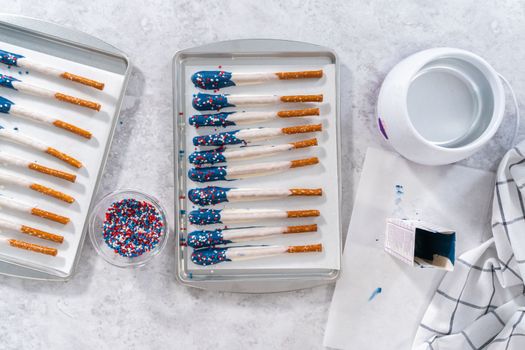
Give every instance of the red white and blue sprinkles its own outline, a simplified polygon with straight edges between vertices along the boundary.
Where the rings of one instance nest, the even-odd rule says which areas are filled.
[[[149,202],[129,198],[115,202],[107,209],[103,226],[103,237],[107,245],[116,253],[124,257],[130,258],[137,257],[154,249],[157,245],[164,234],[164,225],[162,217],[158,210]]]

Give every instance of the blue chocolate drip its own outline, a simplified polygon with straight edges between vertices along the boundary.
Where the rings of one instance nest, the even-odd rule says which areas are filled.
[[[24,56],[17,54],[16,54],[2,50],[0,50],[0,62],[10,66],[17,66],[17,62],[19,58],[24,58]]]
[[[205,266],[216,264],[225,261],[232,261],[226,257],[227,248],[205,248],[203,249],[194,250],[191,257],[192,260],[195,264]]]
[[[227,180],[226,178],[227,174],[227,167],[206,167],[204,168],[193,168],[188,171],[188,176],[192,181],[201,182],[207,182]]]
[[[4,113],[8,114],[10,110],[12,105],[14,105],[15,104],[11,101],[1,96],[0,97],[0,113]]]
[[[193,144],[196,146],[218,146],[238,144],[246,143],[244,140],[240,139],[235,136],[240,130],[236,130],[234,131],[226,132],[215,134],[201,136],[197,136],[193,138]]]
[[[189,121],[190,125],[197,127],[214,126],[220,126],[227,127],[225,126],[237,125],[233,122],[228,120],[228,116],[236,112],[221,112],[223,113],[210,114],[196,115],[190,116]]]
[[[4,86],[4,87],[16,90],[12,84],[12,82],[16,81],[20,81],[17,79],[6,75],[0,74],[0,86]]]
[[[220,187],[214,186],[210,186],[205,188],[199,188],[191,189],[188,193],[188,197],[192,203],[197,205],[202,206],[214,205],[219,203],[228,202],[227,193],[231,188]]]
[[[223,239],[223,229],[217,229],[215,230],[202,230],[194,231],[188,234],[187,238],[187,242],[188,246],[195,248],[209,247],[217,245],[224,244],[232,243],[232,241]]]
[[[234,107],[235,105],[229,103],[226,95],[215,95],[209,94],[199,93],[195,95],[194,94],[192,104],[195,109],[199,111],[214,110],[219,110],[223,108],[230,107]]]
[[[197,165],[221,163],[226,162],[226,158],[223,154],[224,150],[223,148],[217,148],[217,149],[205,151],[196,151],[190,154],[189,159],[190,163]]]
[[[232,76],[232,72],[222,71],[199,71],[192,75],[191,79],[195,86],[207,90],[211,90],[218,89],[226,87],[235,86],[235,83],[231,80]]]
[[[221,223],[221,210],[205,209],[192,210],[189,215],[189,219],[190,223],[197,225],[207,225]]]

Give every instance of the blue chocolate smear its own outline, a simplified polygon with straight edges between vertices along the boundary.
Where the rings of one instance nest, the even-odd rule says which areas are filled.
[[[229,103],[228,100],[227,95],[215,95],[209,94],[199,93],[193,96],[192,104],[195,109],[199,111],[214,110],[219,110],[223,108],[230,107],[234,107],[235,105]]]
[[[4,75],[5,74],[0,74],[0,86],[16,90],[13,85],[12,83],[16,81],[21,81],[17,79],[10,76]]]
[[[192,181],[199,182],[207,182],[227,180],[226,178],[227,174],[227,167],[206,167],[204,168],[193,168],[188,171],[188,176]]]
[[[15,104],[11,101],[1,96],[0,97],[0,113],[4,113],[8,114],[10,110],[12,105],[14,105]]]
[[[203,249],[199,249],[195,250],[192,254],[191,259],[195,264],[205,266],[216,264],[225,261],[232,261],[226,257],[227,248],[205,248]]]
[[[192,81],[196,87],[207,90],[211,90],[223,88],[233,86],[236,84],[231,80],[232,76],[231,72],[216,70],[218,71],[200,71],[193,74],[191,78]]]
[[[189,216],[189,220],[191,224],[198,225],[207,225],[221,223],[221,210],[205,209],[197,209],[199,210],[194,210],[190,212]]]
[[[225,132],[216,134],[197,136],[193,138],[193,144],[196,146],[221,146],[226,145],[241,144],[246,143],[244,140],[240,139],[235,136],[240,130],[234,130],[236,131]]]
[[[192,203],[197,205],[202,206],[214,205],[219,203],[228,202],[227,193],[231,188],[220,187],[214,186],[210,186],[205,188],[199,188],[191,189],[188,193],[188,197]]]
[[[10,66],[17,66],[17,62],[19,58],[24,58],[24,56],[6,51],[2,50],[0,50],[0,62]]]
[[[225,127],[227,126],[236,125],[235,122],[229,121],[228,116],[236,112],[222,112],[220,113],[212,114],[194,115],[189,118],[189,124],[194,126],[198,128],[199,127],[214,126],[221,126]]]
[[[194,248],[198,248],[214,246],[216,245],[232,243],[232,241],[223,239],[223,229],[217,229],[215,230],[202,230],[194,231],[188,234],[187,239],[187,245]]]
[[[223,148],[218,148],[213,150],[201,151],[195,151],[189,155],[189,159],[190,163],[197,165],[221,163],[226,162],[226,158],[223,154],[224,150]]]

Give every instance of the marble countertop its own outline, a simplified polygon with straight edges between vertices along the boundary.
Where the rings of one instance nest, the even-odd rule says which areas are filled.
[[[355,190],[366,149],[370,146],[383,147],[375,127],[374,108],[381,81],[397,61],[421,49],[439,46],[452,46],[474,51],[484,57],[512,83],[520,101],[525,101],[525,4],[519,1],[480,2],[475,0],[455,1],[313,1],[308,0],[270,1],[222,1],[128,0],[77,2],[58,0],[12,0],[2,3],[2,11],[51,21],[92,34],[128,53],[134,66],[121,117],[98,196],[123,186],[137,188],[156,195],[169,212],[173,212],[174,200],[172,121],[171,58],[178,50],[215,41],[256,37],[300,40],[332,47],[338,52],[342,65],[341,78],[343,167],[344,227],[348,225]],[[244,295],[208,292],[184,287],[176,283],[172,240],[165,253],[143,269],[123,270],[112,267],[99,258],[89,243],[85,245],[77,272],[71,281],[64,283],[49,283],[0,277],[0,348],[26,349],[113,348],[165,348],[292,349],[322,349],[322,341],[333,285],[295,292],[265,295]],[[495,138],[481,151],[463,163],[469,166],[493,170],[511,140],[513,112],[510,106],[510,115]],[[143,166],[137,166],[136,159],[144,159]]]

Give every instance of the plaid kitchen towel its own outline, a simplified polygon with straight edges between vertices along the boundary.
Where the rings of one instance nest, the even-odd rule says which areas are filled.
[[[492,237],[481,245],[461,255],[456,261],[455,270],[446,275],[437,290],[420,324],[413,345],[414,350],[431,349],[440,350],[499,349],[525,349],[525,195],[525,142],[522,142],[505,155],[498,169],[493,201],[492,222]]]

